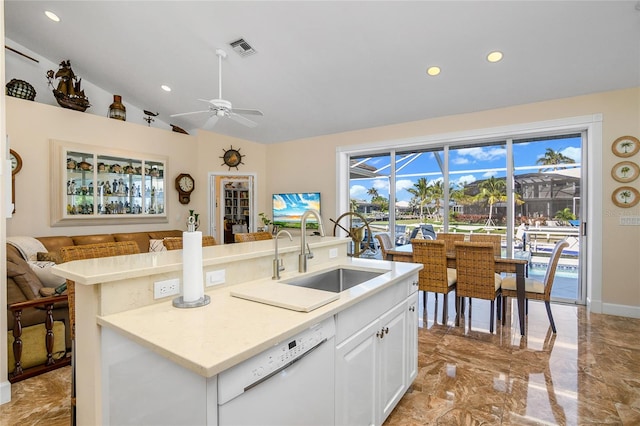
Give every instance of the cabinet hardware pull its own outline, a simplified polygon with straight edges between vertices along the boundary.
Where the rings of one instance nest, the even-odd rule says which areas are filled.
[[[380,338],[381,340],[384,336],[384,331],[380,331],[376,333],[376,337]]]
[[[389,329],[390,328],[386,327],[383,329],[383,333],[389,334],[387,333],[389,333]]]

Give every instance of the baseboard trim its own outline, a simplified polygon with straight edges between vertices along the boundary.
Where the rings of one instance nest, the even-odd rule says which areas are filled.
[[[606,303],[602,303],[602,313],[606,314],[632,318],[640,318],[640,307],[636,306],[622,305]]]
[[[7,380],[0,382],[0,405],[7,403],[11,401],[11,383]]]

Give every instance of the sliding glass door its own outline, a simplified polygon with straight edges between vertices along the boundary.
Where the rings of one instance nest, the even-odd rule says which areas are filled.
[[[531,277],[542,280],[549,262],[549,254],[558,240],[567,239],[570,245],[563,253],[551,296],[556,300],[585,303],[584,292],[580,283],[580,268],[581,224],[584,219],[581,201],[581,174],[583,134],[561,134],[549,136],[474,142],[455,141],[437,146],[394,149],[372,155],[351,156],[349,181],[351,209],[361,213],[371,220],[372,232],[388,232],[396,245],[408,244],[411,238],[429,237],[430,229],[436,232],[485,233],[502,235],[503,254],[523,255],[531,259],[529,272]]]

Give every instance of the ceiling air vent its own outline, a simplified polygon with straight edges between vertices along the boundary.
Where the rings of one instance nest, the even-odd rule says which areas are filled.
[[[239,54],[240,56],[245,57],[253,54],[257,52],[242,38],[230,43],[231,46],[233,50]]]

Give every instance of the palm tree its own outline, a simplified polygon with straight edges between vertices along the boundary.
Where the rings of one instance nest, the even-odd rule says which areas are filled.
[[[374,201],[379,195],[378,191],[376,188],[372,187],[366,193],[372,197],[371,199],[372,205]]]
[[[480,191],[476,196],[476,199],[487,202],[489,205],[489,216],[485,226],[494,226],[495,224],[492,219],[493,206],[495,203],[507,201],[506,184],[505,180],[501,179],[497,179],[493,176],[477,185]]]
[[[562,210],[558,211],[555,215],[554,218],[559,220],[564,224],[571,220],[576,220],[576,217],[569,207],[567,207]]]
[[[420,207],[420,220],[423,221],[424,217],[423,209],[426,204],[430,201],[430,191],[428,181],[425,177],[421,177],[411,188],[406,189],[409,193],[413,195],[413,198]]]
[[[575,163],[575,160],[559,152],[555,151],[551,148],[547,148],[543,157],[539,158],[536,162],[536,164],[540,164],[546,166],[553,166],[551,167],[543,167],[539,169],[539,173],[545,170],[556,170],[558,169],[557,165],[562,164],[571,163]]]
[[[435,213],[436,217],[440,217],[439,216],[441,205],[441,201],[444,197],[444,182],[440,180],[441,181],[432,181],[429,187],[429,195],[430,201],[435,203]],[[450,185],[449,191],[451,194],[452,188]]]

